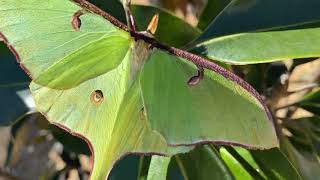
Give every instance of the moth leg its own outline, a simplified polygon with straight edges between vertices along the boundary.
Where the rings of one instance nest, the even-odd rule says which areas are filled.
[[[130,30],[134,32],[138,31],[137,30],[136,23],[131,10],[131,0],[123,0],[123,5],[125,10],[127,22],[129,29]]]
[[[87,12],[86,10],[82,9],[74,13],[73,18],[71,22],[72,28],[73,26],[74,31],[76,31],[76,32],[80,30],[81,25],[81,21],[80,16],[81,16]]]
[[[204,76],[204,68],[199,66],[198,65],[198,70],[197,75],[196,75],[192,77],[188,80],[188,85],[193,86],[197,85],[202,80]]]

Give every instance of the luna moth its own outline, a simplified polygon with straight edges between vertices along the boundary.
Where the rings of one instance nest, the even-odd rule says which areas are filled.
[[[232,73],[204,58],[186,51],[165,45],[153,38],[152,33],[139,32],[125,25],[97,7],[84,0],[0,0],[0,36],[15,55],[20,65],[32,79],[30,88],[38,110],[52,123],[85,140],[91,148],[94,161],[90,179],[106,179],[115,163],[124,156],[132,153],[155,154],[169,156],[189,151],[198,145],[209,143],[228,145],[236,145],[253,149],[266,149],[277,147],[278,143],[270,112],[257,92],[246,82]],[[156,31],[151,24],[150,31]]]

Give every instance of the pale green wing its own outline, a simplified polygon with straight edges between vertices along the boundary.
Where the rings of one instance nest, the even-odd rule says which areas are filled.
[[[129,33],[117,27],[109,21],[98,15],[87,12],[80,16],[81,26],[78,31],[73,27],[72,22],[75,18],[74,14],[82,8],[70,1],[64,0],[0,0],[0,34],[21,62],[21,66],[26,70],[36,83],[57,89],[67,89],[76,86],[86,80],[108,72],[120,64],[127,52],[132,41]]]
[[[249,92],[248,85],[240,80],[237,83],[222,73],[206,70],[204,79],[198,85],[192,86],[188,85],[187,81],[196,74],[196,67],[185,59],[169,54],[161,50],[156,49],[145,65],[141,77],[141,85],[145,109],[152,128],[163,136],[170,145],[181,145],[194,144],[208,142],[214,142],[224,144],[233,144],[260,149],[271,148],[279,145],[278,143],[275,131],[267,110],[260,101],[255,93]]]
[[[139,153],[151,153],[172,155],[181,152],[186,152],[189,148],[168,147],[164,139],[156,132],[152,131],[143,111],[143,105],[141,95],[141,91],[137,80],[132,86],[128,86],[129,76],[129,69],[131,66],[131,51],[129,51],[124,61],[115,69],[105,74],[89,80],[76,87],[66,90],[56,90],[33,83],[30,87],[34,97],[38,110],[46,116],[50,122],[66,129],[73,134],[85,138],[91,146],[91,150],[94,155],[94,165],[91,176],[91,179],[95,180],[106,179],[115,162],[125,155],[136,152]],[[96,102],[93,96],[98,90],[104,97]]]

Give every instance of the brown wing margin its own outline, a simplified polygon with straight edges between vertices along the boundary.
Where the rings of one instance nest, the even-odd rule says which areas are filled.
[[[168,52],[172,54],[183,58],[190,61],[196,65],[213,71],[238,84],[253,95],[263,106],[270,120],[275,127],[275,122],[273,117],[269,109],[264,101],[261,97],[259,93],[250,85],[245,81],[236,75],[231,72],[226,70],[220,66],[205,58],[177,48],[168,46],[159,42],[155,38],[149,37],[142,33],[138,32],[130,31],[127,26],[109,14],[102,10],[96,6],[90,3],[85,0],[72,0],[80,6],[89,11],[100,15],[112,23],[116,26],[128,32],[130,32],[131,36],[138,40],[143,40],[147,43],[151,44],[153,48],[158,48]],[[276,127],[274,128],[278,131]]]
[[[135,37],[137,39],[142,39],[146,42],[152,45],[153,47],[161,49],[179,57],[181,57],[193,63],[199,67],[205,68],[213,71],[238,84],[252,95],[262,104],[269,119],[272,123],[278,135],[278,130],[275,125],[275,121],[269,109],[264,101],[258,92],[248,83],[236,75],[220,66],[205,58],[195,54],[173,47],[168,46],[160,43],[156,40],[153,38],[148,37],[141,33],[137,32],[135,33],[131,33],[131,35]]]
[[[128,32],[129,32],[128,26],[124,24],[112,16],[96,6],[85,0],[71,0],[80,6],[84,9],[96,14],[97,14],[103,17],[109,21],[116,26]]]
[[[142,33],[138,32],[130,31],[127,26],[109,14],[92,4],[85,0],[71,0],[84,9],[101,16],[116,26],[128,32],[130,32],[131,36],[138,40],[143,40],[148,43],[153,47],[161,49],[168,52],[172,54],[183,58],[190,61],[196,65],[213,71],[238,84],[253,95],[263,106],[269,118],[273,123],[275,125],[274,119],[268,108],[266,104],[257,91],[250,85],[245,81],[233,73],[226,70],[220,66],[214,63],[209,60],[197,55],[188,52],[180,49],[168,46],[159,42],[155,38],[149,37]],[[9,47],[15,55],[19,63],[19,56],[13,47],[9,45]],[[0,33],[0,37],[2,37],[4,42],[8,45],[9,44],[5,36]],[[26,68],[22,66],[22,67],[30,76],[30,72]],[[275,127],[276,131],[279,130]]]

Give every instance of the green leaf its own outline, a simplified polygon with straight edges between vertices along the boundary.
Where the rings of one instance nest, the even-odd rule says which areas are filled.
[[[213,19],[217,18],[220,14],[227,6],[232,0],[208,0],[208,1],[199,19],[198,26],[197,24],[198,28],[199,28],[203,30],[211,23]]]
[[[268,179],[279,180],[285,180],[289,179],[294,180],[303,180],[296,169],[287,158],[279,149],[275,148],[270,150],[264,151],[251,151],[252,156],[255,161],[259,166],[261,172],[265,174],[265,175]]]
[[[265,109],[260,101],[238,84],[228,80],[220,74],[210,71],[205,71],[205,77],[197,86],[189,86],[187,82],[197,71],[197,67],[182,58],[178,58],[160,50],[155,50],[145,65],[142,74],[141,83],[145,109],[152,128],[160,133],[170,145],[179,145],[200,143],[201,141],[222,143],[241,144],[247,147],[252,147],[264,149],[277,146],[277,140],[272,123],[269,119]]]
[[[319,160],[319,117],[311,117],[309,118],[303,118],[286,122],[285,121],[284,126],[289,130],[292,135],[290,139],[283,137],[281,145],[282,150],[286,153],[288,157],[293,164],[298,170],[302,177],[307,180],[312,179],[319,176],[320,161]]]
[[[185,45],[192,40],[193,40],[200,35],[200,31],[176,16],[171,13],[159,8],[146,6],[138,6],[136,5],[132,7],[133,13],[137,23],[138,29],[142,31],[146,30],[148,25],[152,18],[155,14],[159,13],[159,22],[157,31],[155,35],[156,39],[162,42],[173,46],[180,47]]]
[[[317,156],[316,152],[309,148],[305,148],[302,146],[293,146],[293,144],[287,139],[283,138],[282,141],[281,147],[282,151],[286,153],[287,157],[289,158],[292,163],[297,169],[304,180],[312,180],[320,176],[320,171],[319,173],[320,165],[319,156]]]
[[[245,149],[241,148],[227,148],[228,151],[241,165],[254,179],[263,179],[284,180],[291,179],[302,180],[298,172],[295,168],[287,158],[280,150],[276,148],[268,150],[260,151],[262,150],[253,150],[249,151]]]
[[[298,103],[298,107],[299,106],[304,109],[316,115],[320,116],[320,88],[318,88],[318,89],[306,95],[303,99],[303,100]]]
[[[240,65],[264,63],[297,58],[320,57],[320,51],[319,47],[320,43],[320,28],[312,28],[310,29],[283,31],[237,34],[218,38],[207,41],[196,46],[192,51],[197,54],[208,57],[210,59],[232,64]]]
[[[263,31],[279,29],[291,29],[317,27],[319,26],[319,20],[320,14],[317,10],[320,5],[320,1],[316,0],[245,0],[233,0],[223,12],[215,19],[214,19],[210,25],[197,41],[200,42],[216,37],[238,33],[257,31]]]
[[[283,124],[293,135],[290,139],[293,144],[306,149],[317,152],[318,155],[320,155],[320,118],[317,116],[312,116],[314,117],[309,117],[297,119],[291,121],[287,121]]]
[[[226,147],[227,151],[237,160],[246,171],[250,174],[253,179],[258,179],[262,180],[266,178],[265,177],[263,173],[261,173],[259,168],[256,163],[251,156],[249,152],[250,151],[244,150],[246,149],[236,148]]]
[[[153,156],[151,160],[151,161],[148,173],[147,180],[166,180],[168,167],[169,163],[170,163],[171,157],[165,157],[157,156]]]
[[[256,161],[255,161],[250,153],[250,151],[242,148],[232,147],[234,148],[227,147],[226,148],[230,154],[232,154],[234,158],[236,158],[241,164],[248,172],[251,176],[256,178],[257,179],[265,179],[266,177],[261,170]],[[267,152],[268,150],[264,151],[262,152]]]
[[[248,180],[253,179],[248,171],[243,167],[239,161],[224,148],[220,148],[219,151],[221,155],[222,158],[227,165],[229,169],[230,169],[233,174],[235,178],[235,179],[240,180]]]
[[[200,146],[186,154],[176,155],[175,158],[179,166],[185,177],[184,179],[195,180],[220,179],[227,180],[233,180],[234,178],[230,171],[226,165],[221,158],[219,152],[215,148],[211,148],[208,144],[204,146]]]

